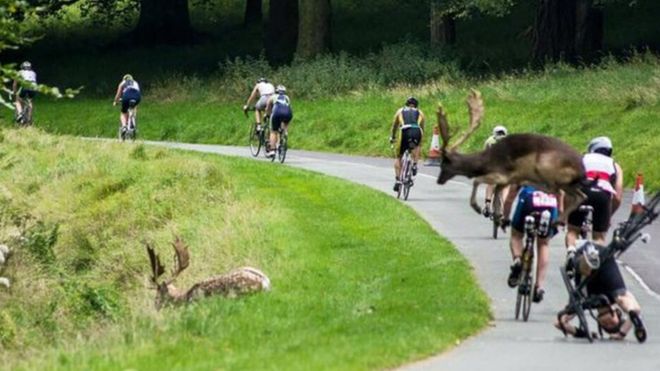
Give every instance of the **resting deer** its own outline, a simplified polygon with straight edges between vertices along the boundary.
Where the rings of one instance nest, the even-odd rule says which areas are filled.
[[[493,199],[497,200],[503,187],[509,184],[529,184],[551,193],[559,194],[560,190],[564,192],[564,206],[559,221],[565,221],[568,214],[575,209],[586,197],[580,190],[585,174],[581,155],[567,144],[556,138],[535,134],[515,134],[509,135],[486,149],[472,154],[461,154],[455,151],[461,145],[477,130],[483,117],[484,107],[480,92],[472,90],[467,99],[469,114],[469,128],[454,144],[448,146],[450,138],[447,116],[441,105],[436,112],[442,140],[440,173],[436,183],[443,185],[454,176],[460,175],[475,179],[469,204],[480,214],[481,209],[476,200],[476,195],[479,184],[483,183],[496,185]],[[495,204],[493,213],[501,217],[501,205]]]
[[[159,257],[150,245],[146,244],[151,266],[152,274],[151,280],[156,285],[157,293],[155,304],[157,310],[167,304],[187,303],[203,297],[215,295],[220,295],[231,298],[259,291],[268,291],[270,287],[270,281],[266,275],[257,269],[249,267],[242,267],[223,275],[215,276],[195,284],[186,291],[179,290],[172,284],[180,273],[188,267],[190,259],[188,248],[178,236],[172,244],[175,251],[175,266],[169,279],[159,283],[158,278],[164,274],[164,268],[160,261]]]

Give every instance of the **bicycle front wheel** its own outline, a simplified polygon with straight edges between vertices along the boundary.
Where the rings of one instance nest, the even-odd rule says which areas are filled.
[[[262,139],[261,134],[257,129],[256,123],[250,126],[249,139],[249,145],[252,157],[257,157],[261,149]]]

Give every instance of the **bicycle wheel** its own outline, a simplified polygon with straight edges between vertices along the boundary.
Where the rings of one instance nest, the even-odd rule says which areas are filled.
[[[413,184],[412,179],[412,171],[410,163],[410,159],[408,158],[406,162],[406,170],[403,176],[403,192],[404,200],[407,200],[409,196],[410,190]]]
[[[288,149],[288,138],[286,132],[284,132],[280,134],[280,138],[278,150],[278,158],[281,164],[285,161],[287,149]]]
[[[122,126],[120,124],[118,131],[118,139],[122,141],[123,142],[125,140],[126,136],[126,131],[122,130]]]
[[[262,133],[256,130],[258,125],[254,124],[250,126],[249,139],[249,145],[251,153],[253,157],[257,157],[261,149],[262,142]]]
[[[493,228],[492,235],[493,239],[497,239],[498,237],[499,224],[496,219],[496,218],[493,217],[492,219],[493,223]]]
[[[520,311],[522,302],[523,295],[520,289],[520,285],[518,288],[518,290],[516,290],[517,294],[515,308],[515,319],[518,320],[520,315]]]
[[[522,306],[523,314],[523,320],[528,321],[531,309],[533,288],[533,280],[531,276],[531,272],[526,272],[527,276],[525,279],[525,288],[526,286],[525,294],[523,297],[523,308]]]
[[[406,172],[407,174],[408,164],[408,159],[406,153],[404,153],[404,154],[401,161],[401,166],[399,176],[399,185],[397,193],[397,199],[400,199],[403,193],[405,198],[405,195],[403,191],[406,186],[405,177]]]

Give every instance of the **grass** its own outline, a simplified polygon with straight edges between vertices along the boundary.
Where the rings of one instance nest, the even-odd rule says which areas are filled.
[[[408,208],[384,194],[326,176],[247,160],[158,149],[136,144],[88,141],[52,136],[33,129],[1,131],[0,136],[0,238],[15,250],[4,273],[14,281],[11,291],[0,290],[0,362],[9,369],[303,369],[367,369],[392,367],[445,349],[482,328],[489,319],[488,304],[463,257]],[[148,285],[148,263],[142,240],[153,241],[162,257],[171,253],[168,243],[176,233],[191,246],[191,265],[178,281],[181,287],[241,265],[257,266],[270,276],[273,291],[236,300],[212,298],[188,306],[155,311],[153,305],[154,292]]]
[[[486,114],[483,126],[471,139],[464,150],[477,150],[495,124],[502,123],[512,132],[535,132],[559,137],[581,151],[593,136],[608,135],[614,140],[616,158],[622,165],[626,174],[625,181],[630,186],[634,180],[633,173],[640,171],[646,175],[647,186],[660,189],[660,164],[655,160],[655,149],[660,147],[660,69],[660,59],[649,53],[635,55],[628,63],[619,63],[612,59],[592,68],[576,68],[560,64],[547,67],[544,71],[505,75],[490,79],[475,81],[460,79],[445,80],[441,78],[422,85],[365,88],[318,99],[297,99],[296,90],[306,88],[289,84],[293,101],[294,119],[290,129],[290,145],[294,148],[368,155],[390,156],[390,149],[386,139],[394,110],[411,94],[418,96],[430,122],[435,123],[433,112],[436,102],[443,102],[455,127],[463,126],[468,122],[464,100],[469,87],[478,87],[485,97]],[[140,107],[140,133],[145,139],[245,145],[249,124],[254,118],[245,118],[240,110],[245,97],[228,98],[220,86],[224,80],[185,79],[173,80],[147,93]],[[70,101],[38,101],[35,115],[38,125],[53,133],[110,137],[116,134],[117,111],[106,100],[82,99]],[[423,149],[429,147],[428,135]]]

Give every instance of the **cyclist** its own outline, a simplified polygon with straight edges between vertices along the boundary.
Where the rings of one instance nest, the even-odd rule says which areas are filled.
[[[129,104],[131,100],[135,100],[135,106],[137,107],[141,100],[141,93],[139,85],[130,74],[125,74],[118,86],[115,97],[113,101],[113,106],[120,102],[121,104],[120,120],[122,127],[122,133],[126,132],[127,128]]]
[[[493,128],[492,135],[488,137],[484,143],[484,149],[488,148],[502,139],[507,136],[508,132],[506,128],[502,125],[498,125]],[[485,200],[483,210],[482,212],[485,217],[489,217],[491,213],[491,201],[493,196],[495,185],[488,184],[486,188],[485,195]],[[505,200],[509,191],[509,187],[503,187],[501,193],[501,200]]]
[[[511,224],[510,248],[513,259],[507,283],[512,289],[519,284],[522,265],[521,259],[524,246],[523,240],[525,236],[525,218],[533,212],[539,212],[542,216],[545,210],[549,211],[549,217],[546,221],[541,216],[537,228],[537,249],[538,263],[533,294],[533,301],[537,303],[543,300],[544,292],[543,286],[549,260],[549,240],[558,232],[554,226],[558,216],[559,205],[558,198],[554,195],[543,192],[530,185],[521,186],[511,185],[511,190],[504,203],[503,215],[508,217],[517,192],[518,199]],[[504,219],[503,225],[509,224],[509,219]]]
[[[419,145],[422,141],[425,121],[425,115],[418,107],[418,102],[416,98],[411,96],[405,101],[405,106],[397,110],[395,114],[391,129],[390,143],[394,143],[396,139],[396,145],[395,149],[396,157],[394,164],[395,174],[395,180],[394,191],[397,192],[400,187],[400,182],[401,160],[404,152],[412,146],[413,163],[412,170],[414,176],[417,172],[417,164],[420,157],[421,149]]]
[[[271,117],[270,146],[271,150],[268,154],[269,158],[276,155],[275,149],[279,140],[280,130],[281,128],[282,133],[286,133],[289,124],[294,116],[291,108],[290,99],[286,94],[286,87],[282,85],[278,85],[276,89],[276,94],[272,95],[268,101],[266,107],[266,114]]]
[[[587,294],[591,296],[598,296],[602,297],[597,307],[599,325],[609,334],[611,339],[623,339],[633,326],[638,340],[643,343],[646,337],[646,331],[641,318],[641,308],[633,294],[626,287],[618,266],[613,256],[601,262],[599,252],[601,246],[587,242],[579,247],[574,257],[577,273],[583,277],[593,275],[586,287]],[[559,321],[555,321],[555,327],[575,337],[583,337],[587,335],[569,323],[574,315],[562,315]],[[624,319],[621,310],[627,314],[628,319]]]
[[[587,147],[587,153],[582,157],[587,179],[590,183],[582,189],[587,198],[582,204],[593,206],[593,230],[592,235],[593,241],[599,245],[605,245],[605,240],[611,217],[621,204],[623,193],[623,171],[619,164],[612,159],[612,142],[607,136],[593,138]],[[580,232],[580,228],[586,216],[586,212],[577,209],[568,216],[568,228],[565,241],[569,255],[574,255],[576,240]]]
[[[243,107],[243,110],[246,111],[253,100],[257,99],[257,93],[259,97],[255,105],[255,117],[257,126],[257,130],[261,130],[261,125],[264,111],[265,111],[270,96],[274,94],[275,90],[274,86],[265,78],[263,77],[258,79],[246,103]]]
[[[20,66],[18,73],[19,76],[22,81],[16,80],[13,81],[12,91],[15,97],[16,120],[17,122],[21,121],[23,113],[23,103],[28,104],[30,102],[24,102],[25,99],[32,99],[36,96],[36,92],[33,88],[37,83],[37,77],[36,73],[32,68],[30,61],[24,61]]]

